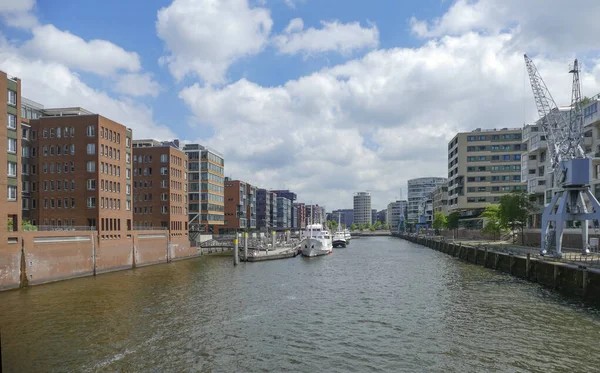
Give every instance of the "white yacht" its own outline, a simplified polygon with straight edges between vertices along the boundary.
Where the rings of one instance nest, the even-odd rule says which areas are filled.
[[[340,229],[336,231],[333,237],[333,241],[332,243],[334,248],[345,248],[347,244],[347,241],[346,236],[344,231]]]
[[[344,233],[346,241],[346,245],[348,245],[350,242],[351,238],[351,234],[349,230],[345,228]]]
[[[305,230],[301,248],[303,256],[311,257],[330,254],[333,247],[331,235],[326,229],[324,229],[322,224],[311,224],[306,226],[306,230]]]

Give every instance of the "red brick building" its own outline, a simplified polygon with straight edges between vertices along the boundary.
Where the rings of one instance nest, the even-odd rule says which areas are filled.
[[[121,238],[126,231],[132,228],[131,193],[131,130],[118,123],[80,108],[44,109],[44,117],[30,121],[32,136],[32,160],[31,165],[33,221],[41,226],[69,227],[76,226],[96,227],[102,238]]]
[[[168,228],[172,236],[188,236],[187,188],[187,155],[178,148],[176,144],[164,143],[154,140],[134,140],[133,145],[133,212],[134,226],[139,229],[160,227]]]

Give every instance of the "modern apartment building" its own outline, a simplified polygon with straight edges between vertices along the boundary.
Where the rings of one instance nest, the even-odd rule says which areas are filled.
[[[462,224],[467,227],[478,228],[482,226],[482,219],[477,218],[489,204],[498,203],[501,195],[517,190],[522,190],[521,179],[521,169],[523,148],[521,128],[504,128],[500,129],[477,129],[471,132],[457,134],[448,144],[448,204],[449,212],[460,211],[462,218]]]
[[[433,214],[435,215],[436,212],[440,212],[444,215],[448,215],[448,184],[446,181],[444,184],[440,185],[433,190],[431,198],[432,200]]]
[[[276,204],[277,208],[277,228],[290,228],[292,223],[292,201],[286,197],[279,196],[279,193],[278,195]]]
[[[220,154],[213,150],[199,144],[187,144],[182,148],[188,157],[188,213],[190,230],[212,232],[216,232],[218,228],[224,224],[224,159]]]
[[[257,194],[258,188],[247,183],[247,225],[249,229],[257,229]]]
[[[591,185],[591,189],[596,198],[600,200],[600,114],[599,110],[600,106],[600,94],[598,94],[589,99],[583,108],[584,122],[584,150],[587,156],[592,159]],[[550,202],[552,196],[547,194],[546,203]]]
[[[354,194],[353,201],[354,213],[353,211],[354,224],[358,225],[363,224],[372,224],[371,194],[370,192],[359,192]]]
[[[238,180],[232,180],[226,177],[225,180],[225,212],[224,225],[219,227],[219,231],[240,229],[245,230],[249,228],[248,223],[248,183]]]
[[[304,229],[306,226],[306,205],[303,203],[294,203],[296,214],[295,222],[296,224],[293,228]]]
[[[107,239],[121,238],[124,231],[132,229],[131,184],[131,130],[116,122],[81,108],[57,108],[44,110],[44,116],[30,121],[32,133],[32,145],[37,151],[33,153],[32,172],[34,179],[32,206],[34,208],[33,219],[38,225],[56,227],[88,226],[97,229],[101,237]]]
[[[408,202],[407,211],[405,217],[407,222],[414,224],[418,222],[420,214],[424,211],[422,208],[423,203],[430,198],[429,194],[436,188],[446,182],[446,178],[436,177],[422,177],[424,178],[419,178],[408,180]]]
[[[165,143],[154,140],[134,140],[132,153],[133,183],[133,223],[135,228],[142,229],[161,227],[170,230],[171,236],[188,236],[187,187],[187,155],[177,147],[177,143]]]
[[[339,219],[343,225],[344,224],[348,228],[353,224],[354,220],[354,210],[352,209],[340,209],[332,211],[332,218],[336,221],[338,221],[338,216],[339,214]]]
[[[397,200],[399,201],[391,202],[387,207],[387,221],[390,226],[390,230],[397,233],[400,220],[400,216],[404,216],[406,219],[408,207],[408,201],[404,200]]]
[[[257,205],[256,209],[257,213],[257,227],[266,229],[276,227],[276,195],[273,193],[265,189],[257,189]],[[275,220],[272,218],[275,217]],[[273,203],[275,200],[275,204]]]
[[[1,205],[3,216],[0,223],[0,230],[4,232],[21,230],[22,220],[22,192],[21,185],[22,163],[20,151],[22,145],[21,102],[21,83],[20,79],[9,76],[5,73],[0,71],[0,116],[5,122],[0,124],[0,142],[7,147],[1,152],[2,158],[0,162],[0,188],[4,196]]]

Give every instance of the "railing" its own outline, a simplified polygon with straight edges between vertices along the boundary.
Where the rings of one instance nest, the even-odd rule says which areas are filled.
[[[152,230],[161,231],[168,230],[168,228],[166,227],[150,227],[138,226],[134,226],[133,229],[135,231],[149,230],[152,231]]]

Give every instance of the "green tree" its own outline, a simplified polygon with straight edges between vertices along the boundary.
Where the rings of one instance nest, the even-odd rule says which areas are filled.
[[[383,224],[383,229],[386,230],[390,230],[390,226],[387,222]]]
[[[529,199],[527,193],[519,191],[516,191],[506,194],[500,197],[499,211],[498,213],[501,224],[510,228],[513,235],[513,242],[516,241],[515,231],[518,227],[521,231],[522,243],[524,245],[523,231],[530,213],[534,210],[534,204]]]
[[[482,230],[483,232],[492,234],[494,240],[497,239],[497,235],[501,233],[507,228],[502,223],[500,216],[500,206],[497,204],[487,206],[481,216],[486,219],[486,223]]]
[[[338,223],[336,221],[332,220],[328,220],[327,223],[327,225],[330,230],[331,231],[335,231],[337,229]]]
[[[380,221],[376,221],[372,226],[373,229],[371,230],[376,230],[381,228],[382,224]]]
[[[350,227],[351,231],[355,231],[357,228],[356,224],[352,223]]]
[[[447,224],[447,219],[445,215],[440,211],[438,211],[434,213],[434,219],[432,225],[433,229],[439,230],[445,228]]]
[[[376,230],[376,225],[374,224],[372,225],[370,225],[370,227],[368,229],[373,232],[374,231]]]
[[[453,212],[448,215],[447,220],[446,227],[449,229],[454,231],[455,234],[459,227],[460,213],[458,212]]]
[[[362,231],[365,229],[365,224],[361,224],[363,223],[359,224],[358,228],[361,232]]]

